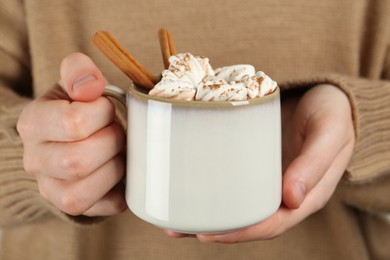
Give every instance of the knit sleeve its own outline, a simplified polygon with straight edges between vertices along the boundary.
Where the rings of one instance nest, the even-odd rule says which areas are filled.
[[[331,84],[337,86],[346,93],[350,101],[352,108],[356,139],[355,149],[353,155],[347,168],[346,177],[350,182],[357,183],[369,182],[380,177],[390,173],[390,107],[389,103],[390,97],[390,81],[385,79],[381,80],[373,80],[333,74],[323,75],[313,78],[287,83],[282,86],[283,90],[309,87],[319,84]]]
[[[31,221],[45,214],[44,210],[40,209],[41,201],[37,195],[38,193],[36,184],[34,180],[26,175],[23,169],[22,157],[23,153],[23,148],[15,126],[20,112],[24,106],[28,101],[16,95],[2,86],[0,89],[0,176],[0,225],[11,225],[26,221]]]

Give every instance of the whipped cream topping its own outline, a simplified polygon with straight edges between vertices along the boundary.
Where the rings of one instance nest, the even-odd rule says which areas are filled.
[[[250,99],[267,95],[275,91],[278,84],[274,81],[262,71],[256,72],[252,65],[236,65],[219,68],[214,71],[210,64],[208,58],[194,56],[189,53],[182,53],[169,58],[170,65],[168,69],[163,71],[161,80],[149,93],[149,95],[182,100],[211,101],[238,101]]]

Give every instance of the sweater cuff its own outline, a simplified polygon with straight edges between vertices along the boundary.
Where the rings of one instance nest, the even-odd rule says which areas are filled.
[[[302,89],[314,86],[320,84],[331,84],[338,87],[348,96],[352,109],[356,139],[355,149],[353,155],[347,168],[346,176],[347,180],[356,183],[360,183],[367,182],[390,173],[390,107],[388,104],[390,96],[390,82],[388,81],[363,79],[334,74],[320,76],[313,78],[294,81],[281,84],[282,91],[293,89]]]

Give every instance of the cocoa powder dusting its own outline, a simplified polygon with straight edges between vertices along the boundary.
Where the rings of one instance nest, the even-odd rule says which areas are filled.
[[[261,78],[257,78],[257,81],[259,85],[260,87],[263,81],[264,81],[264,77],[259,77]]]
[[[219,84],[210,84],[212,85],[207,85],[207,87],[211,90],[215,90],[220,88],[222,86]]]

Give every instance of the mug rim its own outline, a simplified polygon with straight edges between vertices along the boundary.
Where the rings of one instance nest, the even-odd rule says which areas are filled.
[[[190,100],[192,101],[184,100],[172,99],[154,96],[148,95],[145,89],[139,87],[134,84],[130,84],[128,88],[128,92],[133,97],[140,100],[145,102],[149,102],[150,100],[158,102],[167,103],[173,105],[188,107],[214,108],[232,107],[247,106],[257,105],[267,103],[272,101],[280,96],[280,90],[279,85],[274,92],[265,96],[239,101],[200,101]]]

